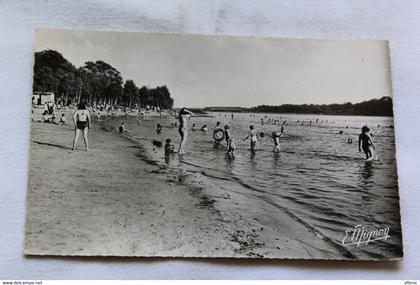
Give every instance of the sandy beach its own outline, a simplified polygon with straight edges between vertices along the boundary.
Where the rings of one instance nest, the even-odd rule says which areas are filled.
[[[119,135],[113,127],[118,119],[105,125],[94,123],[89,135],[91,151],[86,152],[81,139],[75,152],[71,151],[71,143],[73,135],[73,126],[66,126],[33,122],[31,128],[29,188],[27,199],[27,211],[25,255],[125,256],[230,257],[255,258],[301,258],[344,259],[351,258],[352,254],[334,243],[277,205],[270,205],[269,201],[251,199],[242,193],[239,186],[229,181],[214,179],[210,182],[206,176],[180,169],[166,167],[148,158],[142,145],[127,137]],[[48,162],[42,165],[39,161]],[[272,214],[268,217],[267,210]]]

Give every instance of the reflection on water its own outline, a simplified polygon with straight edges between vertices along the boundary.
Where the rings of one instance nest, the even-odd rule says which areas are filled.
[[[360,186],[367,189],[373,186],[374,184],[373,173],[374,175],[374,169],[373,165],[374,161],[366,161],[362,163],[361,162],[360,173]]]
[[[393,229],[393,238],[381,243],[371,243],[368,248],[354,248],[355,253],[372,257],[400,251],[400,229],[399,206],[395,156],[394,131],[389,126],[393,125],[393,119],[384,117],[329,116],[275,115],[243,114],[235,116],[235,120],[223,114],[214,114],[215,118],[192,118],[188,123],[189,130],[194,122],[198,128],[206,124],[210,130],[206,133],[199,131],[189,131],[186,148],[188,152],[181,156],[176,155],[164,162],[177,167],[182,159],[184,166],[211,171],[222,177],[247,185],[247,197],[251,197],[256,193],[264,193],[264,197],[272,203],[286,207],[297,216],[339,244],[346,229],[361,224],[377,227],[388,226]],[[179,142],[179,136],[176,128],[170,127],[174,119],[162,120],[163,132],[159,136],[154,133],[155,120],[147,119],[139,125],[134,124],[130,127],[140,136],[160,140],[171,138],[176,147]],[[229,124],[232,136],[236,139],[238,146],[234,159],[225,157],[225,141],[215,145],[212,136],[212,129],[217,121],[221,121],[222,125]],[[365,162],[363,153],[359,153],[357,143],[360,128],[366,124],[370,127],[377,149],[378,161]],[[269,135],[281,127],[267,121],[268,119],[284,121],[289,121],[280,140],[281,152],[276,154],[272,152],[273,142]],[[265,132],[265,136],[259,138],[256,152],[249,151],[249,141],[243,142],[250,124],[254,124],[257,132]],[[311,120],[316,123],[301,125],[302,121],[307,122]],[[265,125],[260,124],[261,117],[266,119]],[[354,142],[348,144],[349,138]],[[262,196],[255,195],[256,200]]]
[[[281,163],[281,154],[279,153],[273,153],[273,157],[272,162],[273,162],[272,164],[273,168],[276,168],[282,166],[280,165]]]

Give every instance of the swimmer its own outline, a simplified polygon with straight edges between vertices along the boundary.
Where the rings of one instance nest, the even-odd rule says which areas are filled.
[[[348,138],[348,144],[352,144],[353,142],[352,138]]]
[[[205,125],[204,124],[201,128],[202,133],[203,132],[207,132],[208,130],[207,126]]]
[[[90,129],[90,117],[89,112],[87,109],[86,103],[83,102],[78,105],[78,109],[76,111],[73,116],[73,120],[75,125],[75,133],[73,141],[73,146],[72,150],[74,151],[80,134],[80,132],[82,132],[86,149],[86,151],[89,151],[88,142],[88,129]]]
[[[280,152],[280,138],[282,135],[284,131],[284,126],[286,123],[286,121],[284,121],[281,127],[281,128],[280,132],[274,132],[272,133],[272,137],[274,144],[273,152],[276,153]]]
[[[195,131],[196,129],[196,125],[194,122],[192,125],[192,131]]]
[[[253,153],[256,149],[256,144],[258,140],[258,135],[256,131],[255,130],[253,125],[250,125],[247,137],[246,137],[243,139],[244,141],[250,138],[250,144],[251,150]]]
[[[370,133],[370,129],[366,126],[363,126],[362,128],[362,132],[359,136],[359,140],[358,144],[359,148],[359,152],[363,149],[364,153],[365,151],[366,159],[372,159],[373,157],[373,149],[375,149],[375,145],[374,144]]]
[[[166,142],[165,147],[165,155],[169,155],[173,153],[174,151],[174,146],[175,145],[171,144],[171,139],[166,139],[165,142]]]
[[[180,122],[179,129],[179,133],[181,137],[181,139],[178,152],[179,154],[183,154],[185,152],[184,148],[187,141],[188,128],[187,127],[187,117],[194,116],[194,114],[190,111],[185,108],[182,108],[179,113],[178,116],[179,124]]]

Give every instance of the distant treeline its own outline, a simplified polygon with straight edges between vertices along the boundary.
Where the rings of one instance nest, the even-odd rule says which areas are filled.
[[[115,68],[103,61],[87,62],[82,66],[77,68],[58,52],[53,50],[47,50],[35,53],[34,75],[33,92],[54,92],[59,100],[65,105],[72,103],[78,103],[82,100],[89,103],[131,106],[137,105],[142,106],[159,106],[160,108],[169,109],[173,107],[174,102],[167,87],[163,86],[152,88],[145,86],[138,88],[133,80],[129,79],[124,82],[120,72]]]
[[[278,113],[288,113],[311,114],[340,115],[353,115],[376,116],[393,116],[392,98],[388,97],[383,97],[380,99],[374,99],[354,104],[350,103],[321,105],[307,104],[298,105],[286,104],[275,106],[260,105],[249,109],[253,112]]]
[[[234,112],[246,112],[269,113],[285,113],[308,114],[338,115],[352,115],[375,116],[393,116],[393,109],[392,98],[388,97],[383,97],[380,99],[374,99],[354,104],[350,103],[338,104],[322,104],[324,105],[306,104],[297,105],[291,104],[285,104],[276,106],[264,105],[260,105],[256,107],[249,108],[233,107],[212,107],[204,108],[204,110],[209,111]]]

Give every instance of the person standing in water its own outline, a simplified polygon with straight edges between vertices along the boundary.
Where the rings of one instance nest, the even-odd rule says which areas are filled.
[[[158,123],[157,122],[156,133],[156,134],[160,134],[162,131],[162,126]]]
[[[250,138],[250,143],[251,151],[254,152],[255,152],[256,148],[256,144],[258,140],[258,135],[256,131],[255,130],[253,125],[250,125],[247,137],[243,139],[244,141]]]
[[[359,140],[358,144],[359,148],[359,152],[360,152],[362,148],[365,153],[367,161],[368,160],[373,158],[373,149],[375,149],[375,145],[374,144],[370,133],[370,129],[366,126],[363,126],[362,128],[362,132],[359,136]]]
[[[221,126],[221,122],[219,121],[218,120],[214,129],[214,133],[219,132],[220,130],[224,131],[223,130]]]
[[[228,157],[233,159],[234,158],[235,158],[234,152],[237,148],[236,142],[235,141],[233,137],[232,136],[229,140],[228,147],[227,145],[226,153],[225,157]]]
[[[166,142],[165,147],[165,156],[172,154],[174,151],[174,146],[175,145],[171,144],[171,139],[167,138],[165,142]]]
[[[73,141],[73,146],[72,150],[74,151],[81,131],[82,133],[83,131],[83,136],[86,149],[86,151],[89,151],[88,142],[88,129],[90,129],[90,120],[89,111],[87,110],[86,103],[83,102],[78,105],[78,111],[77,109],[73,116],[73,120],[75,125],[75,133]]]
[[[226,143],[226,149],[228,150],[231,137],[230,129],[229,125],[225,125],[224,128],[224,136]]]
[[[185,153],[185,150],[184,150],[187,139],[188,130],[187,125],[187,117],[192,116],[194,116],[194,114],[190,111],[185,108],[182,108],[179,113],[178,115],[179,125],[179,133],[181,137],[180,145],[179,146],[178,153],[181,154]]]
[[[284,126],[286,123],[286,121],[284,121],[281,127],[281,128],[280,132],[274,131],[272,134],[272,138],[274,142],[274,147],[273,152],[275,153],[279,153],[280,151],[280,138],[282,135],[284,131]]]
[[[219,144],[222,139],[223,141],[224,136],[224,132],[222,127],[221,126],[221,122],[219,121],[217,121],[216,125],[213,131],[213,137],[214,139],[216,144]],[[219,132],[222,133],[222,134],[221,138],[218,134]]]

